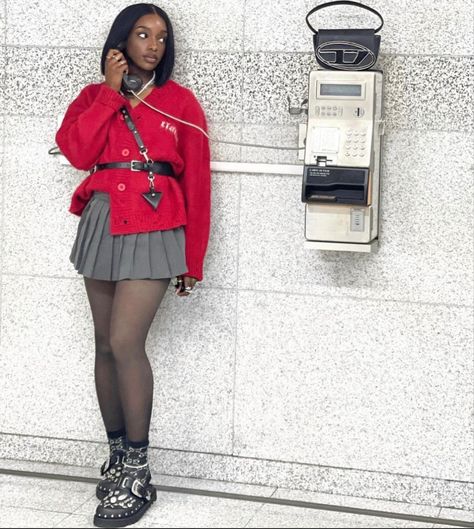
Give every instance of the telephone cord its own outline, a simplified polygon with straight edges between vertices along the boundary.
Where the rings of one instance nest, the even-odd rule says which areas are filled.
[[[178,118],[159,109],[158,109],[150,104],[133,91],[129,91],[144,104],[153,110],[170,118],[184,124],[192,127],[196,129],[206,136],[209,140],[216,143],[220,143],[236,145],[247,147],[255,147],[271,149],[280,150],[291,150],[298,151],[302,149],[298,147],[290,147],[274,146],[258,144],[237,142],[221,140],[217,140],[210,137],[207,132],[200,127],[194,124]]]

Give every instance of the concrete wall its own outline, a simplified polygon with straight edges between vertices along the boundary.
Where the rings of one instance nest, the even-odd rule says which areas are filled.
[[[381,247],[375,255],[318,252],[303,249],[304,206],[300,201],[301,177],[252,174],[213,174],[213,221],[204,280],[192,299],[179,299],[168,292],[149,335],[148,351],[155,375],[155,400],[151,436],[153,468],[164,473],[269,484],[345,494],[468,508],[473,498],[472,209],[472,0],[397,2],[367,0],[385,16],[380,63],[385,72],[386,133],[383,159]],[[53,145],[58,116],[85,83],[99,80],[99,52],[113,18],[128,2],[86,0],[63,2],[0,0],[0,96],[2,152],[0,226],[1,230],[0,361],[2,392],[0,403],[0,450],[3,457],[99,466],[107,451],[93,383],[93,328],[82,280],[67,261],[79,219],[67,213],[71,192],[85,174],[61,165],[46,152]],[[305,119],[287,114],[287,94],[295,104],[305,97],[308,71],[316,66],[304,17],[314,1],[256,1],[166,0],[161,3],[175,22],[178,49],[175,79],[193,88],[206,109],[214,138],[296,146],[297,125]],[[213,160],[297,163],[294,153],[213,144]],[[342,23],[335,11],[324,19],[330,26]]]

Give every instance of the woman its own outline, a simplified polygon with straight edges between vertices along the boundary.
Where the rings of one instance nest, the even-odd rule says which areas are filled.
[[[105,78],[103,83],[87,85],[69,107],[56,137],[59,148],[74,166],[91,172],[74,191],[69,211],[81,217],[70,258],[78,272],[83,275],[95,329],[95,378],[98,401],[110,445],[110,457],[101,468],[102,478],[97,487],[97,496],[101,500],[94,518],[95,525],[101,527],[125,526],[137,522],[156,498],[147,458],[148,437],[153,398],[153,375],[145,350],[145,342],[151,324],[171,279],[177,277],[176,294],[181,297],[188,297],[202,277],[202,269],[209,236],[210,214],[210,158],[204,113],[192,92],[170,79],[174,62],[173,28],[167,14],[153,4],[138,4],[127,7],[115,19],[102,51],[101,70]],[[133,79],[143,86],[129,90]]]

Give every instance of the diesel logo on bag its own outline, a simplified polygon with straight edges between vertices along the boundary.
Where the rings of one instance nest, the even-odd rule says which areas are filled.
[[[319,62],[333,68],[347,70],[364,70],[370,68],[375,64],[377,59],[375,55],[371,50],[364,46],[353,42],[343,41],[332,41],[320,44],[315,50],[316,56]]]
[[[384,21],[381,15],[374,9],[351,0],[335,0],[320,5],[310,10],[306,17],[307,24],[313,33],[313,41],[316,59],[320,66],[326,69],[334,70],[357,71],[367,70],[376,64],[380,46],[381,37],[377,34],[383,26]],[[375,29],[315,29],[309,21],[309,17],[318,10],[341,5],[356,7],[370,12],[376,15],[382,23]]]

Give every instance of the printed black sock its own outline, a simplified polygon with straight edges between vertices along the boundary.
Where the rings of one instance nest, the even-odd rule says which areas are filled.
[[[149,442],[147,440],[137,442],[129,441],[127,450],[124,461],[124,472],[140,480],[144,485],[148,483],[151,477],[148,462],[148,448]]]
[[[111,455],[116,451],[120,450],[126,452],[127,448],[127,442],[126,433],[125,429],[115,431],[111,432],[107,432],[107,434],[110,450]]]

